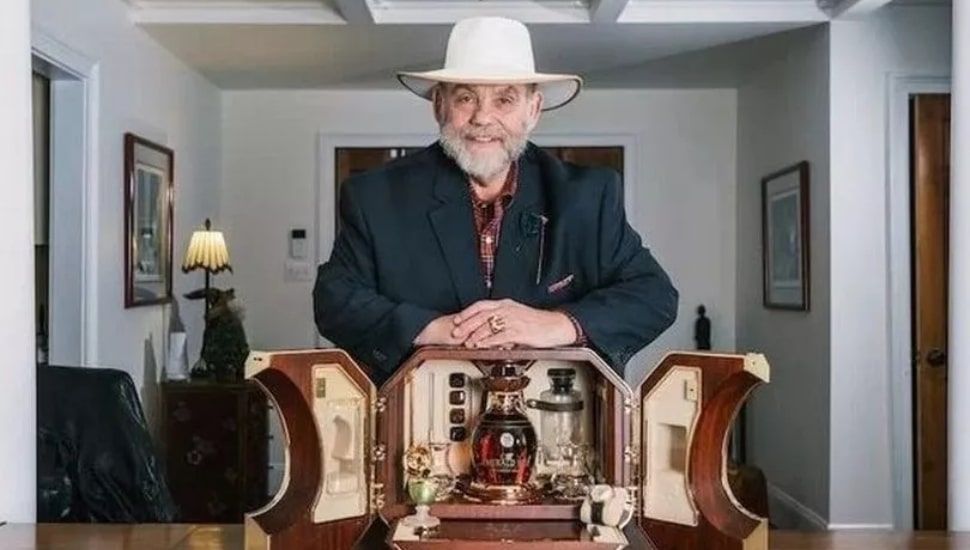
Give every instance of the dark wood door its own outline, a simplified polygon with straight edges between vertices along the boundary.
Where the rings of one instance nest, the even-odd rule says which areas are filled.
[[[590,147],[584,146],[582,147],[563,147],[553,148],[550,152],[564,161],[569,162],[583,166],[599,166],[611,168],[615,170],[622,175],[624,171],[623,160],[624,162],[624,151],[622,146],[604,146]]]
[[[342,147],[335,150],[335,211],[339,213],[341,185],[349,178],[355,175],[377,167],[393,159],[421,149],[409,148],[363,147]],[[340,218],[338,213],[335,217],[335,229],[338,233],[340,229]]]
[[[377,167],[393,159],[421,150],[421,148],[389,147],[340,147],[335,150],[335,209],[339,212],[341,186],[349,177]],[[545,151],[565,161],[584,166],[602,166],[614,169],[623,177],[624,171],[624,150],[622,146],[600,146],[592,147],[570,146],[568,147],[542,147]],[[336,232],[340,230],[340,222],[338,214],[334,220]]]
[[[417,150],[412,148],[385,148],[363,147],[336,148],[336,162],[335,179],[338,190],[340,185],[348,178],[356,174],[379,166],[394,158],[408,154]],[[612,168],[622,175],[624,171],[624,149],[620,146],[598,146],[596,147],[542,147],[545,151],[565,161],[585,166],[602,166]]]
[[[917,529],[944,530],[947,525],[947,339],[949,184],[949,153],[950,99],[948,95],[936,94],[916,96],[912,102],[912,149],[913,275],[914,409],[915,461],[915,524]]]

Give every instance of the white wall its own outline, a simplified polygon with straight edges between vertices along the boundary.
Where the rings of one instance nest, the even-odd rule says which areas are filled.
[[[635,164],[634,223],[682,292],[681,311],[677,323],[630,368],[629,380],[638,384],[657,355],[664,349],[692,347],[694,308],[704,302],[712,318],[715,347],[734,349],[735,149],[736,93],[728,90],[671,91],[587,92],[567,108],[547,114],[537,129],[540,134],[630,134],[635,141]],[[314,240],[318,134],[434,134],[435,128],[428,103],[405,92],[264,92],[226,92],[223,101],[224,182],[221,207],[235,266],[231,281],[244,308],[252,348],[292,348],[314,346],[316,330],[313,322],[311,293],[313,281],[283,281],[288,229],[303,226],[311,235],[309,250],[317,250]],[[332,205],[320,221],[323,228],[333,227]]]
[[[747,72],[741,75],[738,97],[738,229],[737,324],[738,348],[765,352],[771,366],[771,383],[757,390],[747,410],[748,444],[747,462],[762,468],[772,486],[772,522],[786,528],[818,528],[828,513],[829,359],[829,217],[828,28],[820,26],[753,41],[737,46],[746,57]],[[761,178],[805,159],[810,163],[810,310],[806,312],[770,310],[763,307]],[[791,500],[801,504],[792,509]]]
[[[889,341],[887,230],[887,105],[889,76],[902,74],[936,76],[950,74],[950,6],[889,6],[860,21],[835,22],[831,27],[831,246],[832,322],[830,522],[836,526],[892,525],[893,517],[890,427]]]
[[[88,350],[90,366],[115,367],[130,372],[137,386],[157,375],[152,364],[162,365],[169,308],[158,306],[124,309],[124,249],[123,134],[128,130],[175,149],[174,294],[178,297],[202,284],[202,273],[182,274],[179,268],[189,235],[208,216],[218,220],[218,188],[220,181],[220,140],[221,94],[214,86],[179,61],[128,20],[126,3],[115,0],[88,0],[82,8],[70,0],[33,0],[32,5],[33,25],[68,49],[95,62],[98,69],[96,105],[96,179],[88,192],[97,221],[90,236],[96,245],[94,306],[95,326],[94,348]],[[190,361],[197,357],[201,338],[202,304],[179,300],[190,334]]]
[[[0,206],[0,258],[4,258],[4,269],[0,271],[0,342],[3,350],[3,382],[0,386],[0,483],[0,521],[17,522],[33,522],[35,517],[36,460],[34,323],[33,304],[33,201],[30,78],[29,5],[27,0],[8,0],[0,4],[0,102],[0,165],[5,169],[4,194]]]

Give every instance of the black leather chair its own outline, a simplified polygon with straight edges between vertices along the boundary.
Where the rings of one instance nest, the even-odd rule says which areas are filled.
[[[177,511],[156,453],[132,379],[126,372],[114,369],[49,366],[39,366],[37,373],[37,521],[68,523],[168,523],[177,521]]]

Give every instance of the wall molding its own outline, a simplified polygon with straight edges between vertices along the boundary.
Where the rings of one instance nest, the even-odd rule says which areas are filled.
[[[33,55],[52,65],[57,69],[64,71],[75,78],[84,79],[93,72],[97,64],[94,60],[84,53],[59,40],[40,25],[32,24],[31,34],[32,50]]]
[[[889,524],[829,524],[829,530],[836,531],[893,531],[893,526]]]
[[[901,530],[911,530],[913,526],[914,504],[913,481],[913,399],[911,319],[910,232],[910,158],[909,99],[912,94],[925,93],[949,93],[950,81],[948,76],[903,74],[887,74],[886,88],[888,97],[886,119],[887,123],[886,168],[888,190],[886,223],[887,239],[888,282],[887,287],[888,375],[890,384],[889,401],[894,526]]]
[[[82,87],[83,105],[76,117],[82,125],[83,150],[81,154],[81,165],[74,168],[81,185],[81,198],[82,220],[79,239],[82,251],[79,273],[82,292],[80,299],[80,361],[85,365],[96,364],[98,355],[98,325],[97,249],[99,220],[98,195],[100,142],[99,137],[99,110],[100,66],[97,60],[61,40],[41,26],[34,24],[31,30],[31,52],[33,57],[44,63],[54,76],[76,81]]]

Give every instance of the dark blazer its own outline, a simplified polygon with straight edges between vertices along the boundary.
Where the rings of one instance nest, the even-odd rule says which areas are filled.
[[[432,319],[457,312],[479,300],[509,298],[534,307],[569,311],[582,326],[591,344],[621,375],[628,359],[669,327],[677,315],[678,293],[667,275],[626,221],[619,175],[610,170],[577,166],[562,162],[531,144],[520,159],[517,191],[503,218],[491,292],[486,288],[478,252],[467,177],[437,144],[346,181],[342,186],[339,210],[342,226],[329,260],[319,267],[313,295],[316,325],[322,335],[371,368],[376,381],[384,381],[411,353],[413,340]]]

